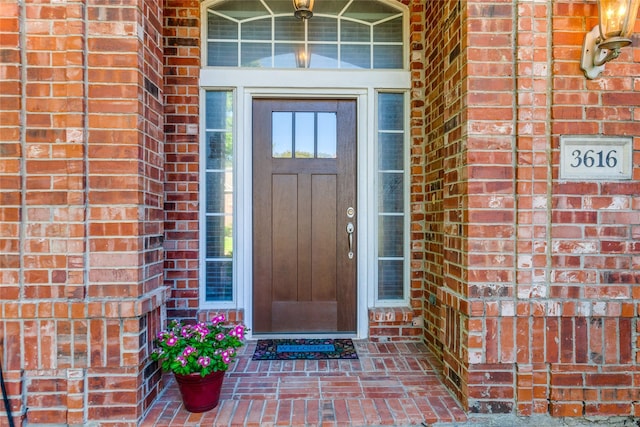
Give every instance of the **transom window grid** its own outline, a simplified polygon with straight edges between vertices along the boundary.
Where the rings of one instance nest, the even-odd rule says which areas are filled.
[[[362,13],[352,15],[364,17],[360,19],[344,15],[361,2],[345,2],[346,6],[335,15],[315,13],[313,19],[300,21],[293,17],[291,12],[276,14],[266,6],[264,14],[258,16],[254,13],[247,15],[216,10],[215,5],[207,9],[207,66],[220,67],[353,69],[405,69],[403,42],[403,17],[401,12],[389,8],[376,14],[370,19],[363,19],[369,15]]]

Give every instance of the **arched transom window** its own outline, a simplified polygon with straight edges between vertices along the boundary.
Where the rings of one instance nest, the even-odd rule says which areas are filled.
[[[207,40],[205,65],[213,67],[300,68],[333,69],[406,69],[406,58],[403,47],[403,15],[401,10],[387,3],[369,0],[324,0],[315,2],[313,18],[306,20],[297,20],[293,15],[292,0],[224,0],[212,4],[207,9],[206,41]]]

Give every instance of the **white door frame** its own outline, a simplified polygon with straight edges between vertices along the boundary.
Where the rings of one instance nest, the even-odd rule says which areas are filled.
[[[227,308],[244,309],[245,324],[251,329],[253,321],[252,311],[253,307],[252,292],[253,279],[252,186],[252,99],[259,97],[298,98],[302,97],[355,99],[357,103],[357,222],[358,226],[357,241],[357,333],[355,338],[366,338],[368,334],[368,307],[373,305],[375,297],[371,272],[377,270],[374,247],[377,222],[375,216],[375,197],[368,191],[376,180],[375,124],[376,110],[375,102],[377,90],[408,90],[410,86],[410,73],[405,71],[359,70],[348,71],[322,70],[222,69],[201,69],[200,77],[201,95],[206,90],[233,90],[235,102],[234,109],[236,116],[234,122],[235,148],[234,193],[235,197],[234,278],[236,297],[234,302],[225,304],[206,302],[201,290],[200,309]],[[204,111],[204,96],[201,96],[201,111]],[[201,208],[201,228],[203,225]],[[204,185],[204,176],[200,181]],[[313,88],[308,87],[313,81]],[[286,81],[286,87],[281,86]]]

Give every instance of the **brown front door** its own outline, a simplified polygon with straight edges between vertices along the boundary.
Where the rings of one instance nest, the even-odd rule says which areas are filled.
[[[356,147],[356,104],[354,100],[289,100],[255,99],[253,106],[253,333],[356,332],[356,327]]]

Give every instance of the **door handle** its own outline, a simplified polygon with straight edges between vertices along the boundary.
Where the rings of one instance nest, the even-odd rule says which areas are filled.
[[[348,236],[348,240],[349,250],[348,255],[349,259],[353,259],[354,255],[353,250],[353,234],[355,230],[355,228],[352,222],[349,222],[346,227],[346,229]]]

